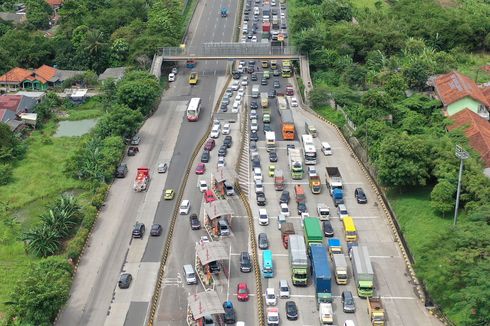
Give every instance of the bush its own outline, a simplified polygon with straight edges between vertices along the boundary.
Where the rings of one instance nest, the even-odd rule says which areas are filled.
[[[74,264],[77,262],[81,254],[87,240],[90,231],[88,229],[81,227],[74,238],[70,240],[66,249],[66,258],[71,259]]]
[[[83,218],[81,226],[86,229],[90,230],[95,222],[97,217],[97,209],[95,206],[89,205],[85,206],[83,210],[84,218]]]
[[[9,183],[12,179],[12,174],[13,170],[11,165],[9,164],[0,163],[0,185],[5,185]]]
[[[101,184],[96,190],[94,196],[92,197],[91,204],[93,206],[97,209],[100,209],[104,203],[109,187],[107,184]]]

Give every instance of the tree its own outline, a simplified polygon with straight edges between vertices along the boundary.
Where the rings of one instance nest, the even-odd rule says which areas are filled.
[[[329,96],[330,91],[326,86],[322,85],[317,85],[308,95],[312,106],[314,109],[318,109],[329,105],[329,100],[333,99],[332,98],[330,94]]]
[[[142,114],[146,115],[150,112],[155,101],[159,97],[160,89],[158,82],[156,80],[144,79],[145,80],[122,81],[118,86],[117,96],[118,100],[121,104],[125,105],[134,110],[140,110]]]
[[[111,54],[110,63],[112,67],[120,67],[118,66],[124,65],[128,57],[129,51],[129,46],[128,42],[124,39],[117,39],[112,43],[111,50]]]
[[[10,163],[21,155],[23,151],[22,147],[18,139],[7,124],[0,122],[0,162]]]
[[[432,71],[430,65],[421,59],[417,59],[405,66],[403,70],[403,73],[410,87],[421,90],[425,88],[427,80]]]
[[[138,127],[143,120],[143,115],[138,111],[132,110],[124,105],[116,105],[111,108],[110,112],[101,117],[98,122],[95,131],[96,135],[102,138],[110,136],[120,136],[125,138],[134,135]]]
[[[353,15],[353,9],[351,4],[349,1],[341,0],[324,0],[321,5],[322,10],[321,14],[324,19],[334,21],[336,22],[341,21],[346,21],[351,22]]]
[[[444,216],[454,210],[456,189],[456,184],[452,183],[445,179],[441,179],[433,189],[431,193],[431,207],[438,212]]]
[[[27,14],[27,18],[28,22],[38,29],[45,29],[49,27],[49,19],[52,12],[51,8],[46,1],[42,0],[27,0],[26,3],[27,11],[26,9]]]

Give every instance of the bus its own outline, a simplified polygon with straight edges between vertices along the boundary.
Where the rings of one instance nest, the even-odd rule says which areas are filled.
[[[356,242],[357,240],[357,231],[352,217],[351,216],[347,216],[342,219],[342,220],[344,228],[345,236],[347,242]]]
[[[313,137],[311,135],[303,134],[301,138],[303,147],[304,156],[304,160],[306,165],[315,165],[317,162],[317,158],[316,149],[313,141]]]
[[[273,265],[272,252],[269,250],[264,250],[263,252],[262,271],[264,278],[270,278],[274,277]]]
[[[292,70],[291,61],[287,60],[284,60],[282,64],[282,67],[281,74],[283,78],[288,78],[292,76]]]
[[[193,122],[198,120],[201,108],[201,99],[199,98],[191,98],[186,112],[187,120]]]

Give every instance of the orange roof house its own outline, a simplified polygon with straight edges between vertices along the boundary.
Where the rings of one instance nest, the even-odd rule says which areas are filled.
[[[46,1],[51,7],[56,9],[61,7],[63,3],[63,0],[46,0]]]
[[[486,167],[490,167],[490,123],[474,112],[467,108],[449,117],[454,123],[446,128],[450,131],[462,127],[471,147],[476,151],[480,153],[482,159]]]
[[[438,97],[442,102],[444,106],[444,112],[446,116],[451,116],[467,108],[488,120],[489,116],[490,102],[483,92],[474,81],[458,72],[454,71],[444,75],[439,76],[435,79],[434,84],[435,90]]]

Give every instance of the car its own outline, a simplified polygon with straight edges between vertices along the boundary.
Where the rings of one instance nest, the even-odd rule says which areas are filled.
[[[221,270],[220,263],[219,265],[218,261],[213,261],[209,263],[208,262],[209,269],[212,274],[218,274]]]
[[[307,212],[307,208],[305,203],[301,202],[299,203],[297,203],[297,207],[298,215],[302,215],[300,214],[305,213]]]
[[[256,62],[255,60],[249,60],[248,63],[249,66],[255,66]]]
[[[132,145],[136,145],[135,146],[139,145],[142,139],[141,136],[137,136],[137,135],[133,137],[132,138],[130,144]]]
[[[355,303],[353,295],[351,291],[345,290],[347,291],[343,291],[341,295],[341,300],[343,307],[343,311],[346,313],[355,313],[356,309]]]
[[[274,288],[267,288],[265,292],[266,304],[266,306],[275,306],[277,303],[277,296],[276,296]]]
[[[293,144],[287,144],[287,149],[295,149],[295,145]]]
[[[265,206],[266,204],[266,200],[265,193],[262,191],[258,191],[260,192],[256,192],[256,197],[257,205],[260,206]]]
[[[252,168],[261,168],[260,160],[261,159],[257,156],[252,159]],[[257,180],[256,181],[257,183]]]
[[[227,107],[230,103],[230,97],[226,96],[226,93],[222,100],[221,106],[225,106]]]
[[[289,286],[287,280],[283,279],[279,281],[279,298],[288,298],[290,297],[290,293]]]
[[[175,74],[176,76],[178,73],[178,68],[177,67],[173,67],[171,71],[171,73]]]
[[[257,81],[257,76],[254,72],[252,75],[251,73],[251,81]]]
[[[237,297],[238,301],[248,301],[249,299],[249,290],[247,284],[243,282],[239,282],[237,286]]]
[[[255,132],[253,131],[251,132],[250,133],[250,141],[258,141],[259,137],[258,139],[258,135],[256,131]]]
[[[200,159],[202,163],[208,163],[210,159],[210,152],[206,150],[204,150],[201,156],[201,159]]]
[[[213,139],[208,139],[206,143],[205,144],[204,149],[208,151],[211,151],[215,146],[215,140]]]
[[[269,224],[269,218],[267,212],[265,208],[261,208],[263,209],[259,209],[259,225],[260,225],[264,226]]]
[[[187,215],[189,213],[191,204],[190,205],[190,201],[186,199],[184,199],[183,201],[182,199],[181,205],[179,207],[179,214],[182,215]]]
[[[253,35],[251,39],[252,42],[256,43],[257,41],[257,36],[255,35]]]
[[[280,28],[284,30],[288,28],[287,27],[286,23],[281,23]]]
[[[296,303],[293,301],[286,301],[285,307],[286,311],[286,318],[289,320],[297,320],[298,318],[298,311]]]
[[[167,200],[172,200],[174,198],[175,194],[174,190],[172,189],[166,189],[164,192],[164,199]]]
[[[362,204],[366,204],[367,202],[367,198],[363,189],[359,187],[355,189],[355,195],[357,202],[357,203]]]
[[[119,164],[116,170],[115,177],[118,178],[125,178],[128,172],[128,169],[127,164],[122,163],[120,164]]]
[[[258,103],[257,101],[253,101],[250,103],[250,107],[253,111],[254,110],[258,109],[259,105],[258,107]]]
[[[254,109],[253,108],[250,112],[250,117],[251,121],[253,119],[257,119],[258,117],[257,111]]]
[[[256,153],[257,149],[257,146],[256,141],[251,141],[249,144],[250,149],[251,151],[255,151]],[[258,156],[258,153],[257,154]]]
[[[278,77],[282,74],[281,73],[279,69],[274,69],[273,71],[273,75],[274,77]]]
[[[208,190],[208,186],[206,181],[204,180],[199,180],[199,188],[200,192],[204,192],[204,191]]]
[[[219,156],[218,158],[217,167],[224,167],[225,165],[225,157],[223,156]]]
[[[259,233],[258,238],[258,243],[259,249],[266,250],[269,246],[268,238],[266,233]]]
[[[236,314],[233,305],[231,301],[226,301],[223,303],[224,315],[224,323],[227,324],[232,324],[236,323]]]
[[[256,194],[260,192],[263,192],[264,190],[264,189],[263,185],[261,181],[257,180],[255,183],[255,192]]]
[[[224,146],[225,144],[227,148],[230,148],[232,145],[232,136],[230,135],[226,135],[228,136],[225,136],[223,143]]]
[[[221,127],[221,123],[220,120],[216,119],[214,119],[213,122],[213,127],[216,126]]]
[[[275,97],[277,93],[275,89],[273,89],[268,92],[268,97],[271,98],[275,98]]]
[[[225,157],[227,154],[227,147],[228,149],[227,145],[223,145],[219,148],[218,152],[218,156]]]
[[[166,163],[159,163],[157,168],[157,172],[160,173],[166,173],[166,172],[168,168],[168,164]]]
[[[258,180],[263,181],[263,177],[262,173],[261,168],[257,167],[253,169],[253,177],[254,181]]]
[[[233,91],[231,87],[228,87],[225,91],[225,95],[228,95],[226,96],[231,97],[233,95]]]
[[[173,73],[169,73],[168,77],[168,81],[170,82],[174,82],[176,77],[177,76]]]
[[[330,218],[330,209],[327,204],[323,203],[317,203],[317,213],[320,220],[329,220]]]
[[[240,85],[240,84],[239,80],[234,80],[232,83],[231,88],[233,91],[237,91],[239,89]]]
[[[275,173],[276,166],[272,164],[270,166],[269,164],[268,173],[270,177],[274,177]]]
[[[247,73],[252,74],[255,70],[253,66],[248,66],[246,69]],[[256,30],[254,29],[252,31],[254,35],[256,32]]]
[[[257,132],[258,130],[258,120],[256,119],[252,119],[250,124],[250,128],[252,132]]]
[[[261,85],[268,85],[268,80],[266,78],[262,78],[261,81]]]
[[[122,273],[120,276],[118,283],[119,288],[124,289],[125,289],[129,288],[132,280],[132,275],[129,273]]]
[[[145,231],[145,227],[144,223],[137,222],[133,227],[132,236],[134,238],[143,238]]]
[[[284,216],[288,217],[290,216],[290,212],[287,204],[285,203],[280,203],[280,214],[282,214]]]
[[[234,103],[235,102],[236,102],[240,103],[242,98],[242,95],[238,93],[235,97]]]
[[[221,103],[220,110],[220,112],[227,112],[228,110],[228,105],[224,103]]]
[[[333,237],[334,235],[334,230],[330,221],[326,220],[327,221],[322,221],[322,225],[325,238],[326,237]]]
[[[281,204],[283,203],[288,204],[290,200],[290,194],[288,190],[283,190],[280,197],[279,203]]]
[[[240,255],[240,271],[246,273],[251,272],[252,268],[252,264],[250,254],[247,252],[241,252]]]
[[[245,13],[243,21],[244,20],[245,21],[249,21],[249,16],[250,15],[246,14]]]
[[[200,175],[204,174],[206,170],[206,168],[204,163],[198,163],[198,164],[195,170],[195,174]]]
[[[197,230],[201,229],[201,224],[199,219],[197,215],[197,214],[194,213],[190,215],[190,225],[192,230]]]
[[[203,235],[205,236],[201,236],[199,242],[199,244],[209,243],[210,241],[208,237],[209,236]]]
[[[272,162],[276,162],[278,161],[278,157],[276,152],[272,151],[270,152],[269,153],[269,161]]]
[[[269,131],[273,131],[272,130],[270,123],[265,123],[264,122],[263,127],[264,134]]]
[[[280,15],[281,19],[285,19],[285,12],[281,11]]]
[[[279,80],[274,80],[273,85],[274,88],[280,88],[281,87],[280,84]]]
[[[245,77],[242,77],[241,85],[243,86],[247,86],[248,84],[248,76],[243,76]]]
[[[229,123],[225,124],[223,127],[222,134],[225,135],[229,135],[231,131],[231,127]]]
[[[340,204],[337,206],[337,210],[340,220],[341,220],[345,217],[349,216],[348,210],[347,209],[345,205],[346,204]]]
[[[196,72],[191,72],[189,76],[189,77],[188,81],[189,85],[197,85],[199,79],[198,77],[198,73]]]
[[[162,226],[159,224],[154,224],[151,226],[150,235],[153,236],[160,236],[162,232]]]
[[[218,138],[220,134],[220,127],[218,126],[213,126],[211,131],[210,136],[212,138]]]
[[[290,103],[291,107],[298,107],[298,101],[296,97],[292,97]]]
[[[129,146],[127,151],[127,155],[130,156],[134,156],[139,152],[139,148],[135,146]]]

